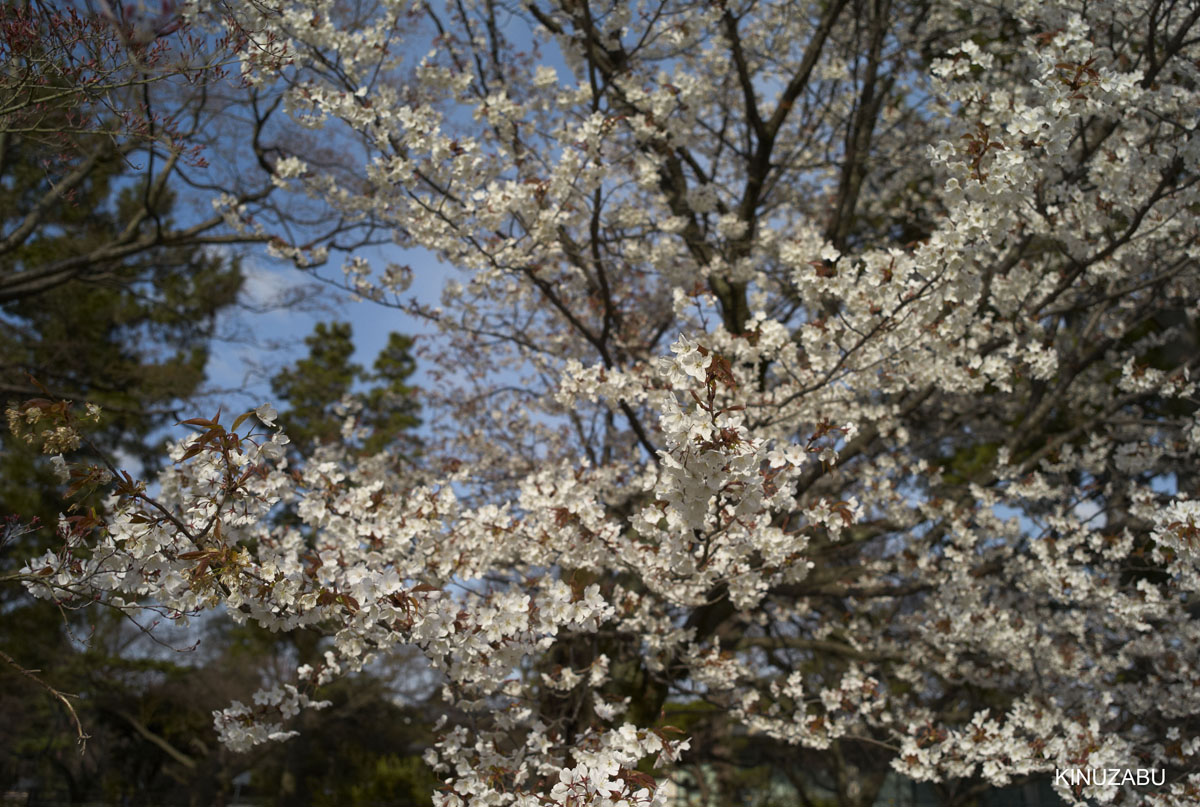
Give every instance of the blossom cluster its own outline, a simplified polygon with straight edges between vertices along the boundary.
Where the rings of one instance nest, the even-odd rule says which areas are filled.
[[[351,28],[331,1],[222,4],[224,21],[261,37],[244,61],[247,80],[279,87],[299,124],[353,132],[364,150],[356,182],[299,154],[277,161],[278,184],[394,230],[399,245],[427,249],[463,274],[446,285],[439,308],[399,298],[410,273],[353,258],[338,281],[357,296],[426,317],[438,328],[427,407],[437,414],[428,457],[412,468],[329,444],[296,463],[269,410],[230,425],[198,418],[159,479],[160,495],[116,479],[111,518],[26,567],[31,592],[75,605],[97,600],[183,616],[213,607],[276,630],[315,628],[328,634],[326,662],[216,719],[235,748],[285,736],[287,716],[318,699],[320,687],[402,647],[418,647],[443,681],[449,716],[426,760],[444,780],[439,804],[658,805],[664,792],[646,762],[729,764],[707,744],[668,729],[674,709],[699,715],[688,731],[808,750],[822,781],[881,784],[890,771],[919,780],[1005,786],[1068,768],[1162,767],[1174,773],[1159,790],[1056,786],[1067,803],[1193,805],[1200,785],[1196,498],[1200,163],[1197,20],[1180,6],[1142,1],[936,3],[911,20],[885,3],[534,3],[502,25],[491,3],[384,4]],[[562,59],[501,58],[523,35]],[[868,794],[842,788],[838,804],[861,804]],[[279,236],[283,254],[308,254]],[[231,224],[248,224],[228,199]]]

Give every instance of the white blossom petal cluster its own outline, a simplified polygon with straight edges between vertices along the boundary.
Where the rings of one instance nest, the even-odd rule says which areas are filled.
[[[325,662],[216,717],[221,734],[234,749],[285,737],[288,717],[319,699],[321,687],[401,648],[418,647],[443,685],[449,715],[426,759],[443,781],[438,805],[661,805],[679,767],[725,764],[709,745],[669,728],[672,713],[695,715],[696,735],[766,744],[780,759],[802,747],[823,781],[883,782],[888,773],[970,787],[1050,780],[1060,768],[1152,768],[1171,772],[1164,788],[1054,785],[1066,803],[1189,807],[1200,797],[1200,619],[1197,608],[1200,310],[1200,22],[1187,5],[1137,0],[934,2],[921,7],[853,2],[533,2],[499,25],[493,3],[381,3],[351,27],[333,0],[223,3],[213,20],[254,38],[242,64],[247,81],[278,90],[294,122],[356,143],[336,166],[299,153],[273,164],[281,189],[393,231],[398,245],[426,249],[454,271],[437,307],[399,297],[421,270],[349,258],[338,282],[356,296],[425,317],[437,331],[430,372],[431,451],[413,468],[333,444],[291,459],[271,406],[256,408],[255,430],[207,421],[173,449],[154,498],[132,481],[112,479],[111,515],[101,527],[64,519],[64,546],[24,567],[30,592],[74,606],[96,601],[180,617],[212,609],[277,630],[318,629],[328,635]],[[234,228],[273,237],[230,196],[215,203]],[[102,484],[61,449],[60,476]],[[272,248],[303,263],[320,257],[279,235]],[[508,58],[528,41],[562,58]],[[870,793],[842,789],[837,804],[871,803]]]

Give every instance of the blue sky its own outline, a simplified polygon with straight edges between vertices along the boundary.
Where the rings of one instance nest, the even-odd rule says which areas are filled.
[[[223,315],[218,330],[231,339],[214,343],[207,367],[209,388],[218,391],[208,400],[225,405],[226,411],[241,411],[264,402],[275,402],[268,380],[278,369],[303,357],[308,351],[303,341],[320,321],[347,321],[352,325],[356,350],[353,361],[369,368],[393,331],[416,336],[433,334],[430,324],[395,309],[367,301],[352,302],[350,295],[328,285],[317,284],[312,277],[282,262],[255,253],[242,262],[246,280],[240,300],[244,307]],[[426,253],[387,247],[370,250],[369,258],[379,267],[390,261],[407,264],[413,268],[413,284],[404,297],[413,296],[424,303],[437,305],[445,279],[456,270]],[[300,305],[278,306],[285,295],[306,288],[311,292]],[[340,272],[336,255],[321,272],[328,277]],[[418,363],[416,384],[427,382],[423,367]]]
[[[320,303],[316,311],[307,306],[257,312],[243,310],[232,313],[220,324],[225,332],[251,333],[259,344],[215,343],[208,365],[209,388],[242,392],[210,396],[203,404],[224,403],[227,411],[240,411],[274,399],[268,379],[280,368],[306,355],[305,337],[309,335],[317,322],[334,320],[351,322],[356,352],[352,361],[369,368],[393,331],[415,336],[435,334],[434,326],[395,309],[367,301],[351,302],[350,295],[325,285],[313,302]],[[390,261],[411,266],[414,280],[403,298],[415,297],[421,303],[438,306],[446,279],[461,273],[454,266],[438,261],[432,253],[389,245],[355,251],[370,261],[377,277]],[[315,282],[311,277],[284,262],[268,258],[260,248],[242,262],[247,277],[241,301],[249,308],[267,308],[284,293]],[[561,84],[571,85],[575,80],[555,42],[541,42],[538,63],[555,67]],[[525,51],[533,46],[532,34],[515,16],[502,19],[505,36],[510,37],[513,47]],[[340,280],[343,255],[332,254],[327,265],[321,269],[322,276]],[[413,382],[419,387],[430,382],[420,359]],[[432,43],[419,39],[408,47],[414,56],[425,52]],[[470,122],[469,115],[460,109],[464,121]],[[281,343],[266,350],[267,342]]]

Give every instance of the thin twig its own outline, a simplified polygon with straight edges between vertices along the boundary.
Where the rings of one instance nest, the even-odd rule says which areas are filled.
[[[82,724],[73,706],[68,698],[77,696],[63,693],[34,674],[36,671],[30,670],[23,667],[4,651],[0,649],[0,657],[22,675],[31,680],[47,691],[54,697],[63,703],[69,713],[76,730],[80,753],[82,756],[86,747],[86,743],[90,736],[84,732]]]

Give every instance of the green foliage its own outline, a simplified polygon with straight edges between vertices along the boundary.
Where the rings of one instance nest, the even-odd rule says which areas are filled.
[[[240,800],[258,804],[428,804],[437,782],[419,756],[429,741],[426,716],[395,705],[383,681],[366,675],[330,686],[331,709],[303,716],[304,739],[252,755],[236,756],[216,743],[211,713],[324,650],[317,632],[299,632],[285,638],[251,627],[208,633],[197,653],[179,653],[141,637],[138,627],[100,612],[89,625],[11,585],[0,587],[0,648],[15,664],[0,660],[0,714],[9,730],[0,734],[0,793],[34,781],[42,799],[129,804],[214,804],[231,802],[235,778],[251,772],[253,784]],[[195,244],[183,245],[160,236],[178,231],[170,186],[158,183],[143,152],[133,160],[118,137],[80,132],[70,95],[39,107],[36,133],[0,120],[0,236],[13,232],[34,213],[35,229],[0,252],[0,401],[16,404],[36,396],[97,403],[104,414],[86,435],[103,454],[150,467],[163,455],[156,433],[179,418],[178,405],[201,390],[220,313],[235,303],[244,281],[237,260]],[[340,440],[342,421],[333,408],[347,394],[360,406],[361,451],[415,455],[419,405],[407,380],[415,370],[411,339],[393,333],[370,371],[353,364],[350,326],[320,325],[308,342],[312,354],[275,380],[291,408],[282,418],[297,444]],[[53,528],[67,504],[46,455],[5,432],[0,435],[0,513],[43,525],[0,549],[0,573],[11,572],[54,541]],[[68,712],[45,688],[15,667],[17,663],[72,699],[90,739],[81,755]],[[63,198],[55,198],[64,176],[95,159]],[[102,503],[83,495],[72,501],[81,513]]]
[[[121,461],[151,465],[162,453],[156,431],[177,419],[176,407],[201,389],[219,314],[235,302],[244,281],[237,261],[194,244],[164,243],[154,235],[172,228],[173,196],[121,153],[113,136],[72,133],[74,111],[65,97],[39,107],[37,133],[0,119],[0,234],[19,233],[23,222],[35,224],[26,237],[6,239],[0,257],[0,401],[9,406],[38,396],[97,403],[104,413],[85,433],[96,449]],[[86,626],[49,603],[29,600],[18,585],[0,586],[0,648],[12,661],[0,660],[0,713],[8,730],[0,738],[0,792],[12,789],[21,779],[42,782],[47,798],[98,798],[136,805],[179,779],[184,769],[148,737],[197,753],[190,741],[211,732],[211,711],[200,708],[205,699],[179,690],[179,682],[194,672],[190,666],[122,655],[132,629],[103,619]],[[15,571],[28,558],[53,543],[58,516],[68,508],[47,456],[4,430],[0,434],[0,514],[42,526],[0,549],[0,574]],[[61,691],[79,696],[73,700],[91,740],[80,755],[69,715],[59,702],[16,665]],[[55,195],[65,174],[90,163],[90,168],[61,198]],[[71,500],[78,513],[103,505],[94,496]],[[121,637],[115,647],[104,647],[105,637]],[[85,444],[76,460],[92,453]],[[86,652],[75,639],[89,640]]]
[[[999,451],[999,443],[991,442],[987,443],[971,444],[962,446],[951,456],[943,460],[943,473],[946,483],[952,485],[961,485],[970,482],[978,475],[992,468]]]
[[[101,424],[88,437],[100,448],[147,464],[162,453],[148,436],[175,418],[175,405],[196,393],[202,383],[219,312],[235,302],[243,281],[237,262],[207,252],[199,247],[158,246],[110,263],[102,274],[94,272],[0,304],[0,390],[9,402],[43,395],[31,378],[61,399],[96,402],[105,411]],[[45,214],[40,230],[19,248],[0,256],[0,275],[22,275],[75,255],[83,255],[117,237],[133,206],[142,204],[136,180],[122,176],[126,166],[114,155],[83,182],[75,199],[60,203]],[[0,510],[52,525],[62,508],[55,483],[37,450],[22,445],[0,434]],[[7,143],[4,163],[10,170],[0,178],[15,194],[0,194],[0,220],[7,226],[23,214],[22,204],[33,204],[21,191],[43,184],[47,179],[36,170],[39,154],[29,143]],[[164,194],[156,214],[169,221],[171,199]]]
[[[305,339],[310,354],[272,378],[272,389],[290,408],[279,417],[283,428],[297,448],[342,441],[344,415],[338,413],[344,399],[356,411],[357,426],[367,431],[358,447],[363,454],[376,454],[386,449],[400,456],[410,456],[416,452],[417,442],[410,432],[420,424],[417,390],[406,383],[415,370],[411,337],[391,332],[387,344],[377,357],[371,373],[350,360],[354,350],[350,323],[318,323],[313,333]]]
[[[96,624],[86,651],[69,651],[47,658],[44,645],[32,637],[10,649],[28,653],[42,665],[42,676],[62,690],[80,694],[75,702],[90,739],[81,755],[65,712],[33,683],[1,672],[0,712],[14,729],[0,735],[0,787],[10,791],[18,780],[41,782],[41,798],[137,805],[210,805],[229,801],[239,775],[250,784],[241,791],[240,804],[318,805],[429,804],[438,781],[420,757],[431,741],[430,716],[417,707],[397,705],[383,677],[366,675],[340,680],[319,693],[333,703],[325,710],[307,712],[298,719],[300,738],[244,755],[234,755],[215,741],[211,714],[293,666],[297,657],[318,655],[319,635],[309,631],[295,645],[256,627],[211,625],[195,653],[176,653],[143,639],[139,646],[137,629],[111,614]],[[59,631],[52,619],[43,626],[54,635]]]
[[[349,798],[342,798],[339,794],[333,798],[323,797],[314,801],[314,805],[356,805],[399,804],[418,806],[432,803],[432,794],[440,783],[419,756],[398,756],[389,754],[375,760],[374,769],[361,772],[349,789]]]
[[[340,439],[341,426],[331,407],[349,393],[355,381],[363,371],[362,366],[349,362],[354,351],[351,326],[347,323],[318,323],[312,335],[305,338],[310,354],[271,379],[273,392],[290,406],[279,421],[295,445],[300,446],[329,443]]]
[[[301,734],[284,744],[263,750],[251,769],[250,794],[254,803],[340,807],[347,805],[428,805],[439,782],[420,756],[432,742],[431,716],[418,707],[398,705],[382,676],[362,674],[337,681],[321,689],[320,696],[331,703],[326,709],[302,713],[295,725]]]

